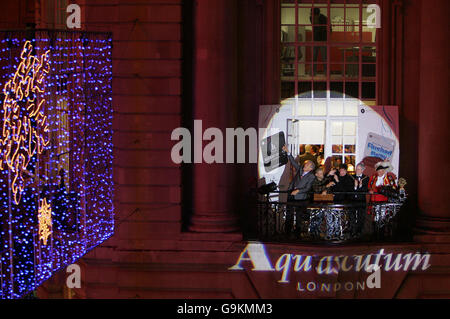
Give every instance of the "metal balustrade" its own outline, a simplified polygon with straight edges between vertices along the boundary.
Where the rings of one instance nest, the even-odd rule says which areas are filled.
[[[258,236],[259,240],[270,241],[341,242],[387,240],[395,239],[399,213],[404,201],[399,199],[388,202],[357,202],[335,203],[313,202],[294,202],[258,201],[258,220],[257,224]],[[292,219],[288,218],[292,213]]]

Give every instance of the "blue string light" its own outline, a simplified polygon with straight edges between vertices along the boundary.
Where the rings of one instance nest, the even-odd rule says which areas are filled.
[[[44,80],[45,91],[14,101],[19,108],[19,119],[29,115],[28,107],[33,99],[39,102],[45,99],[42,108],[48,127],[47,137],[49,141],[41,154],[34,154],[22,174],[23,179],[19,202],[15,203],[11,185],[15,171],[6,165],[0,171],[0,298],[19,298],[32,291],[59,269],[71,264],[111,236],[114,230],[112,163],[112,42],[111,34],[99,33],[50,31],[33,31],[31,37],[29,32],[0,31],[0,89],[4,88],[5,84],[12,78],[21,62],[21,52],[26,41],[30,41],[33,48],[33,55],[40,58],[49,50],[49,71]],[[39,204],[44,198],[51,209],[51,232],[45,245],[39,234]],[[3,107],[6,96],[3,92],[0,96],[0,128],[5,120]],[[30,116],[30,125],[40,134],[45,133],[37,120]],[[0,158],[7,158],[5,146],[0,144]],[[21,146],[20,152],[26,152],[26,146]],[[33,77],[33,70],[28,74]]]

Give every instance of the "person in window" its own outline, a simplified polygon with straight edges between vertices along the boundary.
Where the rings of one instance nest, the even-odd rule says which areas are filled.
[[[314,165],[314,167],[318,167],[317,158],[313,153],[313,147],[309,144],[305,146],[305,153],[301,155],[297,156],[296,161],[300,166],[303,166],[306,161],[312,161]]]
[[[320,12],[320,8],[315,8],[311,11],[310,20],[313,25],[313,42],[327,42],[327,29],[328,19],[325,15]],[[313,48],[313,64],[314,62],[313,71],[314,76],[317,72],[317,66],[319,51],[321,56],[324,65],[324,75],[327,71],[327,65],[326,67],[327,59],[327,49],[326,45],[315,45]]]
[[[330,188],[335,185],[335,182],[331,181],[329,177],[325,177],[324,172],[324,167],[320,167],[316,170],[315,175],[315,179],[313,182],[312,187],[315,194],[326,194],[330,192]]]
[[[288,202],[299,202],[300,205],[295,205],[295,209],[291,204],[287,206],[285,228],[286,233],[291,233],[293,229],[293,211],[296,210],[297,223],[296,228],[297,233],[299,229],[300,215],[306,212],[307,204],[312,187],[312,184],[315,178],[314,174],[315,164],[307,159],[301,167],[290,153],[286,145],[284,145],[282,149],[287,153],[290,162],[297,172],[289,186]]]
[[[369,193],[374,194],[370,197],[372,202],[381,202],[388,201],[388,197],[390,193],[396,192],[397,188],[396,180],[396,176],[391,172],[393,168],[390,162],[385,161],[383,162],[378,162],[375,166],[376,173],[370,178],[368,185]],[[379,193],[375,195],[374,193]]]
[[[353,178],[348,174],[347,169],[348,169],[346,164],[340,164],[339,169],[339,176],[335,170],[333,170],[328,174],[332,176],[333,180],[336,184],[331,189],[333,193],[336,193],[334,199],[336,202],[340,202],[351,199],[351,194],[346,194],[353,192],[354,184]]]
[[[332,169],[337,170],[339,170],[340,165],[344,164],[342,163],[342,159],[339,155],[339,157],[336,157],[332,159]]]

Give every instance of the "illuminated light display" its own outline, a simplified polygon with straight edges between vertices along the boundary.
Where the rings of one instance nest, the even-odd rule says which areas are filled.
[[[51,207],[47,202],[46,198],[40,200],[39,211],[38,209],[39,231],[39,238],[43,241],[44,245],[47,245],[47,241],[52,231],[51,230],[52,226]]]
[[[57,271],[71,264],[110,237],[114,231],[112,160],[112,41],[110,33],[95,33],[74,31],[35,30],[31,31],[0,31],[0,100],[0,118],[2,129],[0,151],[0,298],[19,298],[34,290]]]
[[[24,189],[22,172],[29,164],[31,159],[36,153],[41,154],[49,142],[45,137],[48,132],[47,117],[43,114],[42,110],[45,99],[37,101],[38,93],[45,93],[44,77],[49,71],[49,65],[48,56],[50,51],[45,52],[40,59],[32,55],[33,47],[29,41],[26,41],[20,56],[21,61],[11,80],[6,83],[3,89],[4,98],[3,103],[3,120],[2,139],[0,139],[1,154],[0,163],[0,170],[4,169],[5,163],[14,175],[11,184],[11,188],[14,195],[14,202],[18,205],[23,189]],[[25,100],[25,114],[21,114],[21,108],[19,104]],[[36,123],[36,128],[31,123],[33,118]]]

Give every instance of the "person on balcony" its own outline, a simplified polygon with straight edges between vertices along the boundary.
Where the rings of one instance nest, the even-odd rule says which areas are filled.
[[[368,193],[369,176],[364,175],[365,168],[365,164],[362,162],[356,165],[356,173],[354,177],[354,194],[351,196],[356,205],[355,209],[356,217],[355,221],[357,226],[357,232],[364,237],[369,236],[372,232],[373,224],[373,220],[367,216],[366,194]]]
[[[393,194],[397,189],[396,178],[395,174],[391,172],[393,170],[392,163],[385,161],[383,162],[378,162],[375,166],[376,173],[370,178],[368,185],[369,193],[374,194],[370,196],[372,202],[383,202],[388,201],[389,194]]]
[[[305,153],[301,155],[297,156],[296,161],[300,166],[303,166],[306,161],[312,161],[315,167],[318,167],[317,158],[313,153],[313,146],[308,144],[308,145],[305,146]]]
[[[323,166],[316,169],[315,175],[315,179],[313,182],[312,187],[315,194],[326,194],[330,192],[331,192],[331,187],[335,185],[335,182],[331,181],[329,177],[325,177],[324,170]]]
[[[288,159],[297,172],[290,184],[288,190],[288,202],[296,202],[300,205],[287,205],[285,228],[286,233],[291,233],[293,229],[293,212],[295,209],[297,224],[295,230],[297,233],[299,230],[300,214],[305,213],[306,211],[310,193],[312,188],[312,184],[315,178],[314,173],[315,165],[312,161],[308,160],[304,162],[303,166],[299,165],[289,151],[285,144],[282,149],[288,154]]]
[[[361,193],[359,194],[354,194],[353,196],[353,200],[360,202],[365,202],[366,200],[366,194],[368,191],[369,177],[363,174],[365,167],[364,163],[360,162],[356,167],[356,173],[354,177],[354,192],[357,193]]]
[[[348,174],[347,168],[347,164],[339,164],[339,174],[337,174],[336,170],[331,170],[329,174],[332,177],[335,184],[331,189],[335,194],[334,201],[339,202],[345,201],[351,199],[351,194],[347,194],[353,192],[354,184],[353,178]]]

